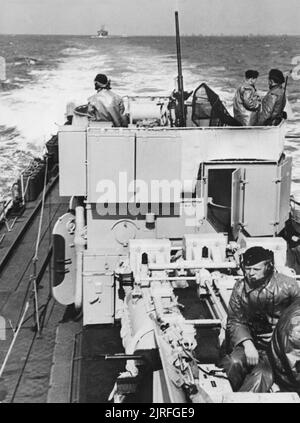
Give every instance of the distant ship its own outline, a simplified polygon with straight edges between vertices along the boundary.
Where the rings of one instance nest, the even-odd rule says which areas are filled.
[[[101,27],[101,29],[97,31],[97,35],[90,37],[93,38],[107,38],[108,36],[108,31],[103,28],[105,27]]]

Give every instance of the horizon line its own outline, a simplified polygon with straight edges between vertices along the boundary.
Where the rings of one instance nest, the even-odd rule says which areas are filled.
[[[261,34],[257,33],[237,34],[229,34],[220,33],[216,34],[181,34],[181,37],[269,37],[267,36],[281,37],[286,36],[291,37],[296,36],[300,36],[300,33],[295,34],[291,33],[284,33],[280,34],[276,33]],[[94,38],[94,34],[82,34],[60,33],[55,34],[53,33],[1,33],[0,31],[0,35],[7,35],[12,36],[21,35],[30,36],[34,35],[45,36],[74,36],[89,37],[93,37],[94,40],[98,38]],[[129,34],[131,35],[123,34],[111,34],[106,38],[112,38],[117,37],[121,38],[140,37],[176,37],[172,34],[168,35],[164,34],[149,34],[145,35],[141,34]],[[99,39],[105,39],[105,37]]]

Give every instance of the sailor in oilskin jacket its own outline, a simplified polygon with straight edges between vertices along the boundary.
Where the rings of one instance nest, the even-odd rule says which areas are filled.
[[[296,392],[300,395],[300,299],[293,302],[291,306],[282,314],[274,331],[271,342],[270,355],[275,381],[281,390]]]
[[[242,267],[244,274],[244,278],[235,284],[229,303],[226,333],[226,340],[227,354],[220,363],[226,372],[234,391],[259,392],[267,392],[273,384],[273,372],[268,357],[268,350],[273,331],[279,318],[285,309],[294,301],[300,298],[300,288],[295,279],[276,272],[274,268],[273,252],[260,247],[251,247],[242,255]]]
[[[124,114],[125,109],[123,99],[118,95],[111,90],[110,81],[105,74],[97,74],[94,81],[95,87],[97,93],[88,99],[88,115],[91,120],[100,121],[105,121],[112,122],[114,127],[128,126],[127,118]]]
[[[261,109],[258,115],[257,124],[259,126],[263,126],[278,125],[281,121],[284,116],[284,110],[286,102],[285,90],[282,85],[285,81],[284,75],[280,70],[276,69],[271,69],[269,73],[269,90],[265,97],[262,100]]]
[[[255,85],[259,73],[254,70],[247,70],[245,73],[245,80],[243,84],[237,89],[233,102],[234,117],[241,125],[246,126],[250,126],[255,125],[257,117],[256,118],[257,113],[260,108],[260,98],[256,90]]]

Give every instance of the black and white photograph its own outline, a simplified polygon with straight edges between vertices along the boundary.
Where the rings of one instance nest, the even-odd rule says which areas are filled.
[[[0,403],[43,404],[101,403],[99,418],[138,421],[199,419],[205,404],[233,404],[300,403],[300,0],[0,0]]]

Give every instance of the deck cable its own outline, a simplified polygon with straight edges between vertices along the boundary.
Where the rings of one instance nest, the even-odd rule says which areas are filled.
[[[214,376],[214,377],[228,380],[228,378],[224,370],[225,369],[219,368],[221,369],[215,369],[207,370],[202,367],[202,365],[199,360],[195,357],[187,350],[183,344],[180,344],[183,350],[190,359],[192,361],[196,364],[199,370],[201,371],[205,374],[210,376]],[[222,374],[217,374],[219,373],[224,373]]]
[[[21,370],[16,384],[10,400],[9,402],[12,403],[14,402],[15,397],[17,393],[26,367],[29,360],[32,349],[36,338],[38,333],[36,332],[35,332],[32,339],[28,350],[26,356]]]
[[[41,210],[40,214],[39,225],[36,243],[35,254],[32,261],[33,267],[33,273],[32,277],[34,297],[34,301],[36,317],[36,321],[37,331],[40,336],[40,325],[39,308],[38,304],[37,281],[37,265],[39,249],[41,235],[43,219],[44,212],[45,206],[45,202],[47,182],[48,172],[48,155],[46,155],[46,165],[45,169],[44,182],[42,200]]]

